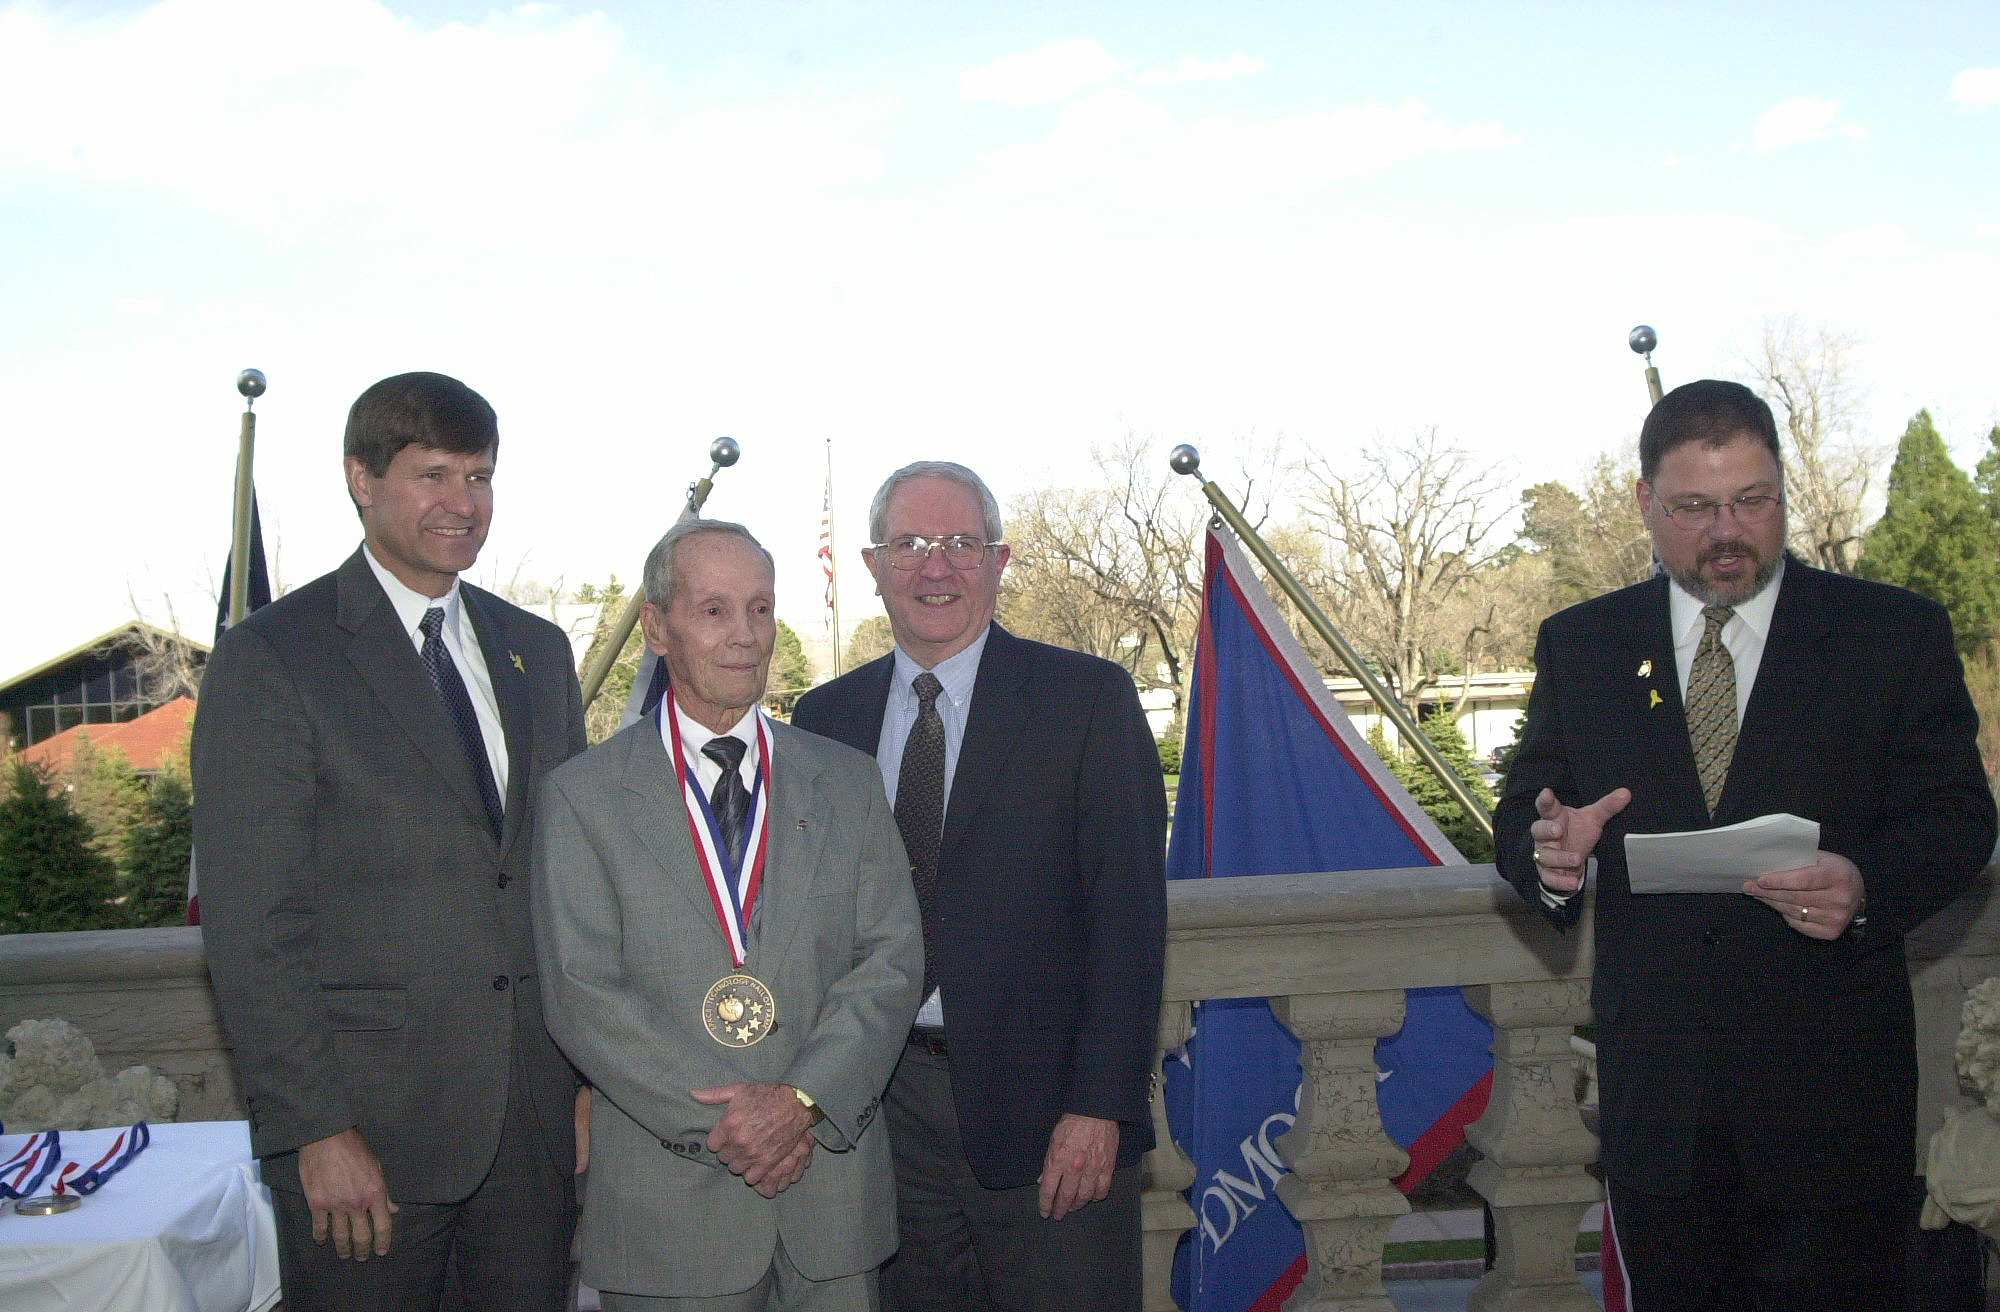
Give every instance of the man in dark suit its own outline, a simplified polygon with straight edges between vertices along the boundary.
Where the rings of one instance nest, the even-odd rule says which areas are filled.
[[[205,951],[279,1223],[281,1271],[288,1310],[435,1309],[449,1266],[469,1303],[481,1309],[559,1309],[566,1298],[574,1207],[576,1077],[543,1028],[527,899],[534,794],[543,774],[584,747],[582,707],[568,642],[556,627],[458,579],[473,564],[490,524],[498,433],[493,408],[459,381],[418,372],[375,383],[351,407],[345,435],[346,487],[363,523],[364,545],[337,570],[259,610],[219,640],[204,678],[193,757]]]
[[[900,1248],[883,1273],[884,1306],[895,1310],[1138,1308],[1139,1302],[1138,1158],[1153,1144],[1148,1105],[1160,1000],[1164,941],[1164,794],[1156,749],[1128,674],[1109,662],[1017,638],[993,622],[1007,552],[996,502],[975,473],[957,464],[924,461],[893,473],[873,499],[868,563],[897,640],[894,652],[804,696],[793,722],[874,755],[908,849],[924,924],[925,1000],[885,1102],[896,1175]]]
[[[1495,817],[1499,869],[1559,927],[1576,922],[1591,858],[1596,864],[1595,1012],[1608,1204],[1635,1309],[1885,1309],[1900,1306],[1914,1147],[1915,1054],[1902,936],[1962,890],[1993,848],[1996,818],[1974,743],[1976,723],[1943,609],[1909,592],[1817,571],[1786,555],[1783,475],[1771,410],[1741,385],[1705,380],[1676,389],[1654,408],[1642,429],[1637,500],[1664,574],[1557,614],[1543,625],[1521,746]],[[1625,835],[1707,829],[1786,812],[1820,824],[1819,850],[1809,864],[1750,877],[1739,893],[1633,893],[1627,875]]]

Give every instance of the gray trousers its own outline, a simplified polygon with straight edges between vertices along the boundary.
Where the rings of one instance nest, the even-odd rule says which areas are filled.
[[[740,1293],[714,1297],[668,1297],[637,1295],[600,1291],[603,1312],[877,1312],[879,1305],[877,1274],[873,1271],[822,1281],[810,1280],[795,1269],[780,1238],[770,1268],[756,1285]]]
[[[1038,1184],[998,1190],[980,1186],[965,1158],[951,1092],[948,1058],[906,1046],[885,1098],[886,1125],[891,1137],[897,1189],[899,1250],[881,1273],[885,1312],[1137,1312],[1142,1302],[1139,1215],[1139,1166],[1116,1170],[1108,1196],[1054,1221],[1040,1216]]]

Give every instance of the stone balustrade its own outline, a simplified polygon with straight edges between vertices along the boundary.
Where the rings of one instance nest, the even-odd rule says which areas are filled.
[[[1169,887],[1170,936],[1160,1037],[1163,1054],[1184,1041],[1198,999],[1263,996],[1302,1045],[1303,1080],[1296,1122],[1272,1144],[1286,1169],[1275,1191],[1307,1233],[1307,1272],[1287,1308],[1317,1312],[1391,1312],[1380,1278],[1384,1238],[1408,1204],[1392,1183],[1408,1162],[1383,1131],[1375,1105],[1373,1043],[1401,1027],[1405,988],[1456,985],[1495,1028],[1495,1075],[1488,1106],[1467,1137],[1480,1156],[1468,1179],[1494,1211],[1497,1260],[1470,1296],[1469,1308],[1513,1312],[1590,1312],[1596,1306],[1574,1274],[1574,1235],[1600,1188],[1588,1172],[1597,1144],[1577,1113],[1572,1030],[1588,1019],[1589,921],[1567,935],[1556,933],[1485,866],[1188,881]],[[30,1016],[69,1018],[91,1036],[108,1071],[144,1062],[176,1078],[184,1090],[183,1119],[237,1118],[242,1112],[195,929],[0,936],[0,1030]],[[2000,971],[2000,907],[1990,870],[1975,888],[1909,940],[1922,1070],[1920,1133],[1925,1137],[1959,1096],[1950,1058],[1964,988]],[[1191,1165],[1167,1140],[1163,1103],[1154,1102],[1160,1144],[1144,1163],[1145,1307],[1166,1312],[1173,1251],[1198,1218],[1182,1194],[1195,1181]]]

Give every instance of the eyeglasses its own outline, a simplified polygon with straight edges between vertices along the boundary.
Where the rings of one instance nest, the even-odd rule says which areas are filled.
[[[1690,531],[1705,529],[1714,525],[1725,507],[1731,511],[1738,523],[1745,525],[1760,525],[1771,520],[1783,504],[1782,496],[1767,494],[1743,495],[1727,502],[1693,500],[1674,505],[1658,502],[1659,508],[1680,528]]]
[[[885,554],[889,563],[897,569],[912,570],[922,567],[929,559],[933,549],[942,549],[948,563],[954,568],[969,569],[981,563],[989,550],[1003,545],[964,535],[933,539],[917,535],[903,535],[872,547],[879,554]]]

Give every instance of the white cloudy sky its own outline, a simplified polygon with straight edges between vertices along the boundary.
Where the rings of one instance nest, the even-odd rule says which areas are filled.
[[[345,406],[376,377],[419,367],[457,374],[493,400],[503,421],[499,514],[478,577],[630,578],[722,432],[744,444],[708,511],[746,520],[781,554],[781,609],[804,634],[819,622],[814,562],[826,441],[834,445],[842,547],[859,546],[867,493],[907,459],[952,456],[981,468],[1002,495],[1088,475],[1088,448],[1134,430],[1211,455],[1277,432],[1335,459],[1385,433],[1429,425],[1531,481],[1563,474],[1634,433],[1646,399],[1627,329],[1654,323],[1667,382],[1730,370],[1767,316],[1789,314],[1856,334],[1871,431],[1886,443],[1924,405],[1965,457],[2000,415],[2000,16],[1991,3],[1689,5],[1274,3],[710,3],[485,6],[364,0],[173,0],[152,4],[0,3],[0,427],[11,495],[0,678],[144,608],[201,630],[226,547],[240,367],[264,369],[257,479],[287,584],[335,565],[357,537],[337,469]],[[842,581],[846,621],[868,613],[870,587],[858,567]]]

